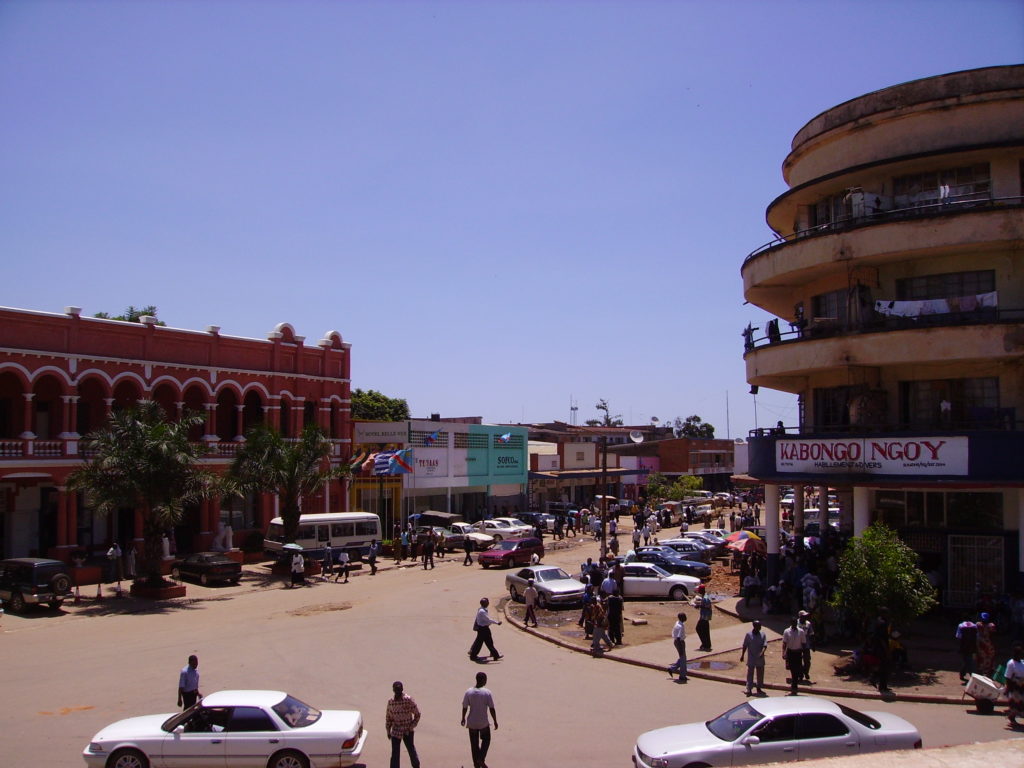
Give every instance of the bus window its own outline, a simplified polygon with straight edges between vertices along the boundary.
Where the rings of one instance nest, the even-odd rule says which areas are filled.
[[[311,525],[303,525],[298,528],[296,536],[296,540],[310,540],[314,538],[315,530],[314,531],[315,526]]]
[[[322,542],[329,541],[330,537],[330,525],[325,524],[316,526],[317,530],[317,541]]]
[[[374,537],[379,536],[378,526],[375,521],[360,521],[356,523],[356,535]]]
[[[271,523],[268,528],[268,531],[266,537],[268,540],[280,542],[284,542],[284,529],[282,524]]]
[[[354,523],[332,523],[332,538],[337,538],[350,537],[354,535]]]

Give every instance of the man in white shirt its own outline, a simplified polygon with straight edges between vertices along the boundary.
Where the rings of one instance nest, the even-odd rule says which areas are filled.
[[[669,674],[678,673],[680,683],[687,683],[687,663],[685,643],[686,634],[685,630],[686,614],[680,611],[677,615],[677,621],[672,630],[672,638],[678,657],[677,661],[672,665],[668,667]]]
[[[617,584],[613,576],[611,571],[609,571],[607,576],[603,580],[600,585],[600,592],[604,595],[611,595],[617,586]]]
[[[501,625],[502,621],[491,618],[488,613],[489,599],[485,597],[480,599],[480,607],[477,612],[474,622],[474,630],[476,634],[476,638],[469,651],[469,658],[474,661],[479,661],[478,653],[485,644],[490,652],[493,660],[497,661],[503,657],[495,648],[491,634],[490,626],[494,624]]]
[[[485,761],[490,742],[490,732],[488,712],[493,720],[495,731],[498,727],[492,693],[486,687],[487,675],[479,671],[476,676],[476,685],[465,692],[462,705],[462,725],[468,728],[469,732],[473,764],[474,768],[485,768]]]
[[[342,548],[339,552],[337,557],[339,568],[335,577],[335,582],[336,584],[343,574],[344,576],[344,583],[348,583],[349,579],[349,567],[350,557],[347,551]]]
[[[803,648],[806,641],[806,635],[803,629],[798,626],[798,618],[793,616],[789,627],[783,633],[782,644],[783,654],[790,677],[791,688],[790,695],[797,695],[802,672]]]
[[[538,627],[535,610],[539,594],[533,578],[528,580],[528,585],[523,594],[525,606],[525,616],[524,625],[529,628],[531,620],[534,627]]]

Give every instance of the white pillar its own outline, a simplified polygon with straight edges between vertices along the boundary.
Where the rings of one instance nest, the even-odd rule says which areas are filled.
[[[854,536],[860,536],[870,523],[870,509],[869,505],[870,493],[869,488],[862,486],[854,486],[853,490]]]
[[[765,484],[765,516],[767,559],[767,583],[772,584],[777,582],[779,571],[780,550],[779,545],[779,486],[774,484]]]
[[[1024,574],[1024,489],[1017,489],[1017,519],[1018,535],[1018,571]]]
[[[805,497],[804,499],[805,487],[803,484],[794,484],[794,499],[791,517],[792,526],[791,531],[797,537],[797,541],[801,541],[802,539],[805,522]]]

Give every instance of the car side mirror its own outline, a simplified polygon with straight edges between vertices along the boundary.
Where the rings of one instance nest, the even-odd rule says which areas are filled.
[[[754,735],[750,735],[745,737],[741,740],[741,744],[745,746],[755,746],[759,744],[760,740],[758,736]]]
[[[172,732],[172,733],[177,734],[183,733],[185,729],[183,724],[180,724],[174,728]]]

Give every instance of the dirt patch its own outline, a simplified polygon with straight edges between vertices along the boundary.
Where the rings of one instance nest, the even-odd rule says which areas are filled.
[[[352,608],[352,604],[347,602],[340,602],[336,603],[328,603],[316,604],[288,611],[288,615],[299,616],[307,616],[331,612],[348,610]]]

